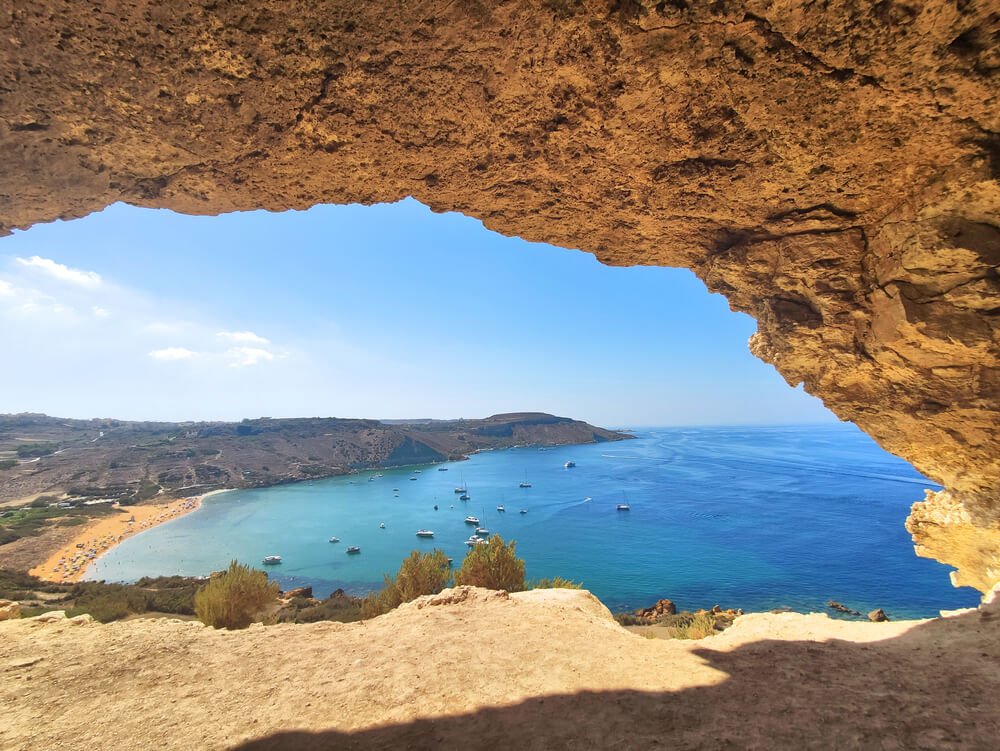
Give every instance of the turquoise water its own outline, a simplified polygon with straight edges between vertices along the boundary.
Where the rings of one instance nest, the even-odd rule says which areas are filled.
[[[698,428],[653,429],[639,432],[637,440],[546,449],[526,448],[480,453],[463,462],[383,471],[262,489],[233,491],[209,497],[198,511],[129,539],[96,562],[87,577],[121,582],[158,574],[205,575],[235,559],[259,565],[264,555],[281,554],[284,564],[267,570],[284,588],[310,583],[321,596],[339,587],[356,594],[376,588],[410,550],[441,549],[460,563],[471,528],[462,521],[470,513],[506,539],[515,539],[531,578],[559,575],[582,582],[613,610],[632,609],[667,596],[687,609],[718,605],[755,610],[785,607],[803,611],[820,610],[833,598],[863,612],[881,606],[893,617],[936,616],[938,609],[973,606],[979,600],[974,590],[951,587],[946,566],[915,556],[903,523],[910,505],[935,486],[902,460],[885,453],[851,424],[808,427]],[[465,480],[472,499],[462,503],[452,489]],[[434,540],[415,538],[418,528],[433,529]],[[614,508],[626,495],[632,510],[622,513]],[[345,555],[347,545],[360,545],[361,555]],[[517,487],[526,478],[533,487]],[[565,470],[567,459],[578,465]]]

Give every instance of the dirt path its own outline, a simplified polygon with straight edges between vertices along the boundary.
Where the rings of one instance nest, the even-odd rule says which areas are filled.
[[[13,750],[79,748],[126,749],[407,749],[776,748],[991,748],[1000,733],[1000,614],[970,613],[949,619],[876,624],[835,621],[821,615],[757,614],[746,616],[721,635],[697,642],[642,639],[619,628],[603,605],[584,592],[544,589],[510,596],[478,590],[450,590],[433,600],[413,603],[380,618],[358,624],[283,625],[230,633],[172,621],[134,621],[103,626],[23,621],[0,623],[0,747]]]

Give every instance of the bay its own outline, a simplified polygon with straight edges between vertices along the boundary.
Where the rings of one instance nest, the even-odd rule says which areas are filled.
[[[633,609],[667,596],[686,609],[718,605],[753,611],[783,608],[824,612],[830,598],[863,612],[881,606],[894,618],[934,616],[941,609],[975,606],[979,599],[975,590],[952,588],[945,565],[916,557],[904,523],[910,505],[936,486],[902,460],[887,453],[851,424],[821,426],[657,428],[635,431],[636,440],[549,448],[527,447],[475,454],[466,461],[414,468],[387,469],[270,488],[231,491],[206,498],[200,510],[128,539],[92,564],[85,578],[124,581],[164,574],[207,575],[236,559],[261,568],[264,555],[281,555],[284,563],[266,569],[285,588],[309,584],[320,597],[340,587],[355,595],[374,590],[411,550],[443,549],[459,566],[472,528],[463,519],[475,515],[490,531],[517,542],[517,553],[526,560],[529,578],[560,576],[582,583],[614,611]],[[453,488],[467,483],[471,499],[463,503]],[[414,537],[421,527],[435,531],[433,540]],[[361,555],[346,555],[349,544],[362,547]],[[631,510],[615,510],[626,499]]]

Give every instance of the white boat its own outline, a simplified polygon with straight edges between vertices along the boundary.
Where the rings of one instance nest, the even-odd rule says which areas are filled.
[[[413,471],[415,472],[413,473],[418,474],[422,473],[422,471],[423,470],[417,469]]]
[[[629,511],[631,506],[627,503],[620,503],[616,505],[616,510],[621,511]]]
[[[280,555],[270,555],[263,558],[263,565],[277,565],[282,563],[282,559]]]
[[[495,509],[499,512],[505,512],[505,506],[503,505],[498,505]]]
[[[476,517],[470,515],[466,517],[464,523],[478,526],[480,524],[480,520]]]
[[[434,532],[430,530],[421,529],[416,532],[416,537],[427,538],[434,538]]]
[[[532,487],[531,483],[530,483],[526,481],[522,481],[524,482],[519,483],[519,487],[522,488],[530,488]]]
[[[383,522],[379,524],[379,528],[381,529],[385,529],[386,527],[385,523]]]
[[[471,498],[470,497],[468,493],[463,493],[463,494],[459,496],[459,500],[463,501],[467,501]]]
[[[489,529],[482,527],[477,527],[475,531],[475,535],[479,537],[489,537],[490,533]]]
[[[408,479],[411,481],[416,481],[418,478],[414,476],[412,476]]]
[[[467,546],[471,547],[479,543],[481,539],[473,535],[468,538],[465,542]]]
[[[329,538],[329,542],[332,543],[339,543],[340,539],[334,536]]]
[[[528,510],[526,509],[522,509],[518,512],[522,515],[527,514],[528,512]]]
[[[361,548],[358,546],[351,546],[346,549],[346,554],[358,554],[361,552]]]
[[[563,468],[568,469],[576,467],[576,463],[574,461],[570,460],[566,462],[565,463]]]
[[[459,494],[463,494],[467,492],[467,488],[463,487],[465,486],[461,486],[454,489],[454,493]]]

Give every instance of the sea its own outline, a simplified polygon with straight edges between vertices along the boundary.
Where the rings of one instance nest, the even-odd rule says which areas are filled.
[[[684,610],[717,605],[751,611],[786,609],[802,612],[829,612],[825,604],[832,599],[860,612],[882,607],[892,618],[929,617],[944,609],[976,606],[979,593],[950,585],[947,566],[917,557],[903,523],[913,502],[923,499],[924,489],[940,489],[906,462],[884,451],[852,424],[827,424],[819,426],[655,428],[634,431],[635,440],[555,447],[529,446],[477,453],[465,461],[362,472],[348,476],[216,494],[206,498],[199,510],[130,538],[95,561],[85,578],[121,581],[166,574],[207,575],[237,560],[263,569],[285,589],[309,584],[320,598],[337,589],[360,595],[376,589],[410,551],[441,549],[460,566],[473,527],[464,521],[468,515],[515,545],[530,579],[559,576],[581,583],[615,612],[631,610],[668,597]],[[281,555],[281,565],[263,567],[264,556]],[[433,530],[433,539],[416,538],[417,529]],[[461,502],[457,487],[467,487],[470,500]],[[360,546],[361,554],[346,555],[346,546]]]

